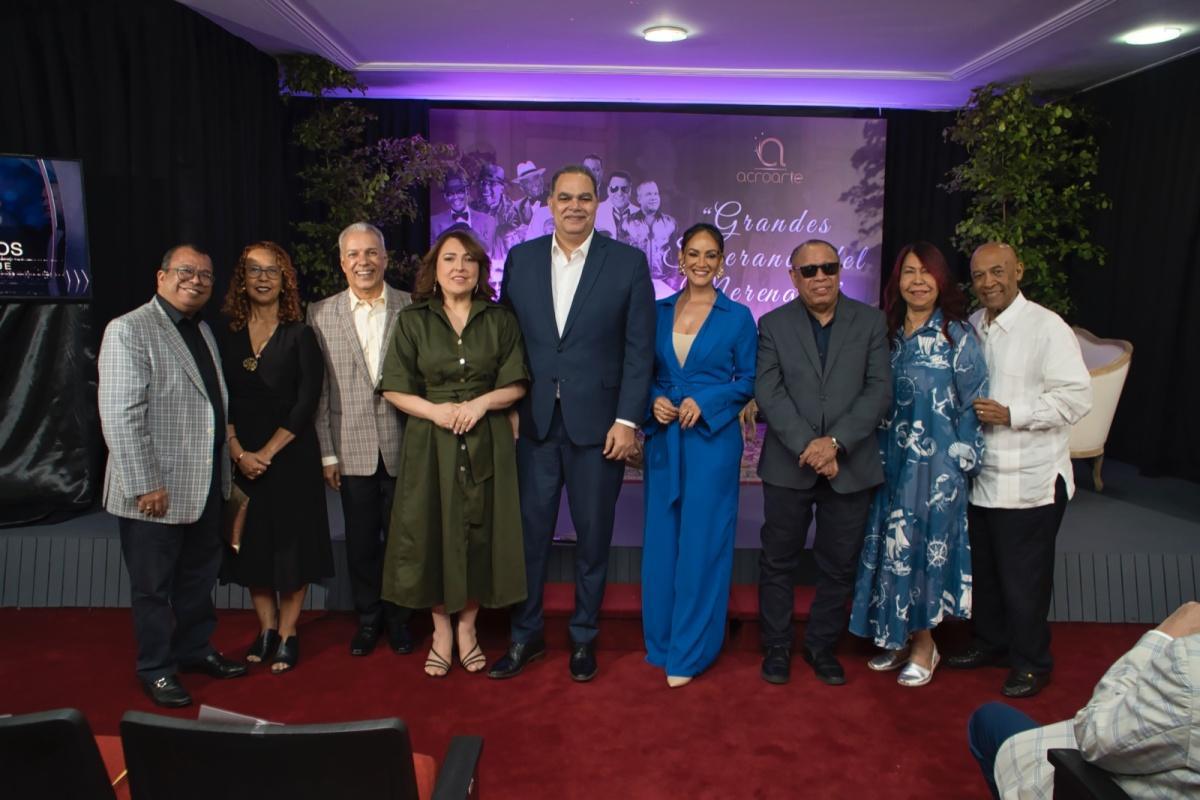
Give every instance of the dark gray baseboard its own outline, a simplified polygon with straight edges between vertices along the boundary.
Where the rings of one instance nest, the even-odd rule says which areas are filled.
[[[1200,519],[1175,507],[1182,501],[1147,503],[1155,494],[1133,482],[1140,479],[1122,475],[1126,483],[1114,482],[1116,491],[1103,495],[1081,489],[1068,507],[1058,539],[1051,620],[1064,621],[1157,623],[1184,601],[1196,599],[1200,583]],[[0,530],[0,607],[128,607],[129,583],[123,562],[115,519],[103,512],[81,515],[61,524]],[[625,485],[617,507],[617,522],[609,568],[610,583],[640,583],[642,483]],[[758,531],[762,521],[761,490],[755,485],[742,486],[732,577],[735,584],[756,584],[758,575]],[[347,575],[340,506],[336,493],[328,494],[330,529],[334,539],[335,577],[311,588],[305,608],[347,610],[352,607]],[[574,581],[573,546],[554,546],[547,579],[554,582]],[[248,592],[240,586],[218,585],[213,596],[218,608],[252,608]],[[795,575],[799,584],[813,584],[817,572],[809,550]],[[556,529],[561,535],[572,530],[565,497]],[[1160,483],[1170,488],[1168,482],[1150,481],[1151,490]]]
[[[1059,552],[1056,557],[1055,588],[1050,618],[1057,621],[1157,623],[1185,600],[1196,599],[1200,580],[1200,556],[1182,553],[1115,553]],[[0,607],[128,607],[129,583],[117,536],[11,533],[0,535]],[[351,605],[343,541],[334,541],[335,578],[313,585],[304,604],[307,609],[349,610]],[[609,580],[614,583],[640,582],[641,548],[616,546],[611,550]],[[574,580],[573,546],[557,545],[553,548],[548,580],[568,583]],[[758,576],[758,550],[736,549],[733,576],[735,583],[755,583]],[[251,609],[249,593],[238,585],[217,585],[213,598],[218,608]],[[812,566],[803,564],[797,577],[800,583],[811,583]]]

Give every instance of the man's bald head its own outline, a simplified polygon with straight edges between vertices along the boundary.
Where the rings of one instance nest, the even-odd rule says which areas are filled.
[[[989,242],[977,247],[971,258],[970,271],[973,290],[980,302],[987,311],[987,319],[992,320],[1010,306],[1020,291],[1019,284],[1024,268],[1014,248],[1004,242]]]

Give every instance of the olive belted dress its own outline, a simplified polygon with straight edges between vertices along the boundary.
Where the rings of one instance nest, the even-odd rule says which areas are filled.
[[[471,600],[485,607],[504,607],[526,599],[526,582],[513,431],[504,411],[490,411],[465,435],[457,435],[424,419],[409,416],[403,437],[401,464],[392,511],[384,565],[383,598],[406,608],[425,608],[444,604],[447,614],[463,610]],[[399,315],[381,373],[380,389],[421,396],[433,403],[462,402],[529,377],[517,320],[510,310],[491,302],[475,299],[461,337],[454,330],[438,296],[406,307]]]

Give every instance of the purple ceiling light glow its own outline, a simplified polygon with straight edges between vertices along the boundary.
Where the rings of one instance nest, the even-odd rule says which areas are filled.
[[[938,80],[894,80],[878,79],[722,77],[667,75],[537,75],[534,81],[527,75],[473,72],[437,73],[409,73],[401,83],[387,83],[388,75],[377,83],[367,76],[371,97],[416,98],[435,100],[461,100],[535,102],[613,102],[658,105],[682,104],[799,106],[929,108],[952,108],[962,103],[960,98],[947,99],[945,86]]]

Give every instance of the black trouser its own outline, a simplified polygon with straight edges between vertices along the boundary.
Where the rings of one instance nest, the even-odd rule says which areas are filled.
[[[839,495],[822,476],[810,489],[793,489],[764,483],[764,523],[761,533],[759,596],[762,643],[764,647],[777,646],[791,647],[793,639],[794,576],[803,551],[815,504],[817,524],[813,552],[819,571],[819,576],[804,639],[805,646],[815,652],[832,649],[847,624],[846,603],[853,591],[873,488]]]
[[[145,519],[118,518],[121,546],[131,585],[131,603],[137,649],[136,668],[139,677],[146,682],[174,674],[178,665],[198,662],[214,651],[209,640],[217,623],[211,595],[221,563],[223,543],[221,539],[222,501],[217,477],[210,489],[204,510],[197,521],[186,524],[165,524]]]
[[[989,652],[1008,655],[1011,667],[1022,672],[1048,673],[1054,664],[1049,650],[1050,632],[1047,619],[1052,593],[1056,538],[1067,502],[1065,481],[1060,475],[1056,483],[1054,503],[1039,507],[1018,509],[988,508],[968,505],[968,524],[972,555],[974,632],[979,645]]]
[[[353,602],[361,625],[400,624],[407,622],[410,612],[381,599],[382,577],[386,540],[392,508],[396,480],[389,475],[380,455],[376,472],[366,476],[342,475],[340,492],[345,528],[345,542]]]

